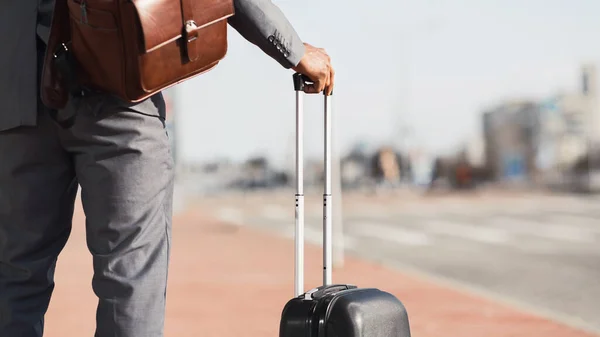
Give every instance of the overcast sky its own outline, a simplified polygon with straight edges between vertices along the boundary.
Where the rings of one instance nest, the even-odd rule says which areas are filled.
[[[542,98],[561,90],[579,90],[580,67],[583,62],[592,62],[600,68],[600,1],[596,0],[362,0],[283,0],[275,1],[294,25],[303,40],[326,49],[332,57],[337,76],[334,108],[338,144],[344,152],[361,140],[372,145],[398,142],[401,123],[414,129],[414,141],[430,151],[443,151],[480,131],[480,114],[483,109],[509,98]],[[290,70],[286,70],[230,29],[229,54],[214,71],[178,86],[176,92],[179,151],[185,161],[201,161],[224,157],[240,161],[252,155],[266,155],[276,163],[290,160],[294,149],[294,95]],[[309,96],[306,101],[306,155],[322,156],[322,96]]]

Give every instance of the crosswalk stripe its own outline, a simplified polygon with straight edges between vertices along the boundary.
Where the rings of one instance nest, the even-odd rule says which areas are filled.
[[[323,240],[322,231],[311,228],[307,226],[305,228],[305,237],[306,241],[310,242],[317,245],[322,245]],[[357,239],[347,234],[345,234],[343,238],[343,244],[345,249],[354,249],[357,244]],[[336,237],[332,237],[333,244],[336,244]]]
[[[418,223],[423,227],[415,226],[407,226],[401,223],[397,224],[389,224],[397,215],[387,213],[377,209],[373,209],[370,216],[366,214],[366,218],[372,218],[374,222],[366,221],[359,224],[353,223],[351,233],[346,233],[345,238],[352,240],[353,236],[359,236],[407,245],[418,246],[431,245],[436,235],[442,235],[451,236],[467,240],[489,244],[500,245],[507,245],[514,244],[517,236],[526,236],[544,240],[561,241],[575,243],[589,243],[600,239],[600,225],[595,226],[589,217],[570,215],[557,216],[552,218],[552,223],[548,223],[541,220],[534,220],[524,219],[518,215],[500,215],[484,217],[481,225],[468,222],[473,221],[472,214],[465,217],[465,221],[455,221],[443,219],[424,219]],[[258,215],[273,221],[288,221],[293,228],[293,213],[282,205],[274,204],[266,204],[259,208]],[[221,209],[220,217],[234,223],[241,224],[243,217],[239,210]],[[321,214],[316,215],[309,212],[307,216],[306,236],[314,235],[314,240],[320,240],[321,234],[310,234],[310,227],[319,228],[320,224],[309,226],[309,220],[313,215],[317,219]]]
[[[244,225],[244,216],[243,211],[237,208],[230,207],[224,207],[226,208],[221,208],[216,211],[216,216],[219,220],[237,225]]]
[[[495,217],[489,219],[490,224],[508,229],[512,232],[524,235],[532,236],[561,241],[567,241],[581,243],[588,243],[596,241],[594,233],[578,226],[563,225],[554,223],[545,223],[537,221],[532,221],[524,219],[503,217]]]
[[[555,223],[561,223],[567,225],[572,225],[577,227],[581,227],[586,230],[593,232],[600,235],[600,219],[582,215],[563,214],[557,215],[552,217],[552,221]]]
[[[392,227],[388,225],[384,225],[375,223],[358,223],[353,225],[352,234],[353,234],[385,241],[391,241],[396,243],[417,246],[421,246],[430,245],[432,240],[426,233],[418,231],[397,227]]]
[[[500,229],[474,225],[442,220],[425,221],[425,229],[433,233],[448,235],[481,242],[495,244],[505,244],[510,240],[510,236],[508,232]]]
[[[267,218],[276,220],[279,219],[292,219],[293,221],[294,212],[293,208],[288,207],[287,209],[280,205],[274,204],[268,204],[263,206],[261,210],[261,215]]]

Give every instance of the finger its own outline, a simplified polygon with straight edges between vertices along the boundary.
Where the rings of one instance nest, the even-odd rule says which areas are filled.
[[[328,94],[329,88],[331,84],[331,77],[330,68],[328,67],[329,68],[327,72],[325,84],[323,89],[323,93],[326,94]]]
[[[328,90],[327,94],[328,96],[332,94],[335,83],[335,72],[333,68],[331,66],[330,71],[330,82],[329,86],[327,90]]]
[[[316,81],[315,82],[314,80],[312,84],[305,85],[305,93],[319,93],[323,91],[325,86],[325,80],[327,79],[320,79]]]
[[[313,94],[318,93],[320,92],[315,85],[316,84],[309,84],[304,86],[304,92],[307,94]]]
[[[323,91],[327,83],[327,77],[323,78],[321,78],[317,81],[315,83],[316,93],[319,93]]]

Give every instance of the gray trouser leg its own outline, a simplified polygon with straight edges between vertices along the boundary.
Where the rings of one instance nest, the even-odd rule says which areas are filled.
[[[74,153],[76,170],[81,189],[82,202],[86,216],[87,243],[93,257],[94,273],[92,287],[98,298],[96,337],[163,337],[166,289],[170,242],[172,193],[173,189],[173,165],[168,138],[160,115],[164,116],[164,100],[159,95],[140,103],[127,105],[108,99],[102,105],[88,111],[83,108],[72,129],[64,132],[64,143],[69,152]]]
[[[0,133],[0,336],[41,337],[43,333],[44,318],[54,286],[53,278],[57,257],[64,246],[70,234],[74,202],[77,190],[77,186],[71,160],[59,143],[56,127],[47,115],[41,115],[38,127],[22,127]]]

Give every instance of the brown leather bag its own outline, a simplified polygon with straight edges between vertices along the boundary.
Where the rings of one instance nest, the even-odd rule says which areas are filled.
[[[225,57],[227,50],[227,18],[234,14],[233,0],[56,0],[55,8],[43,73],[41,93],[43,102],[50,108],[61,109],[67,105],[69,88],[67,75],[57,66],[56,61],[61,51],[70,53],[75,83],[89,89],[111,93],[129,102],[139,102],[160,91],[212,69]]]

